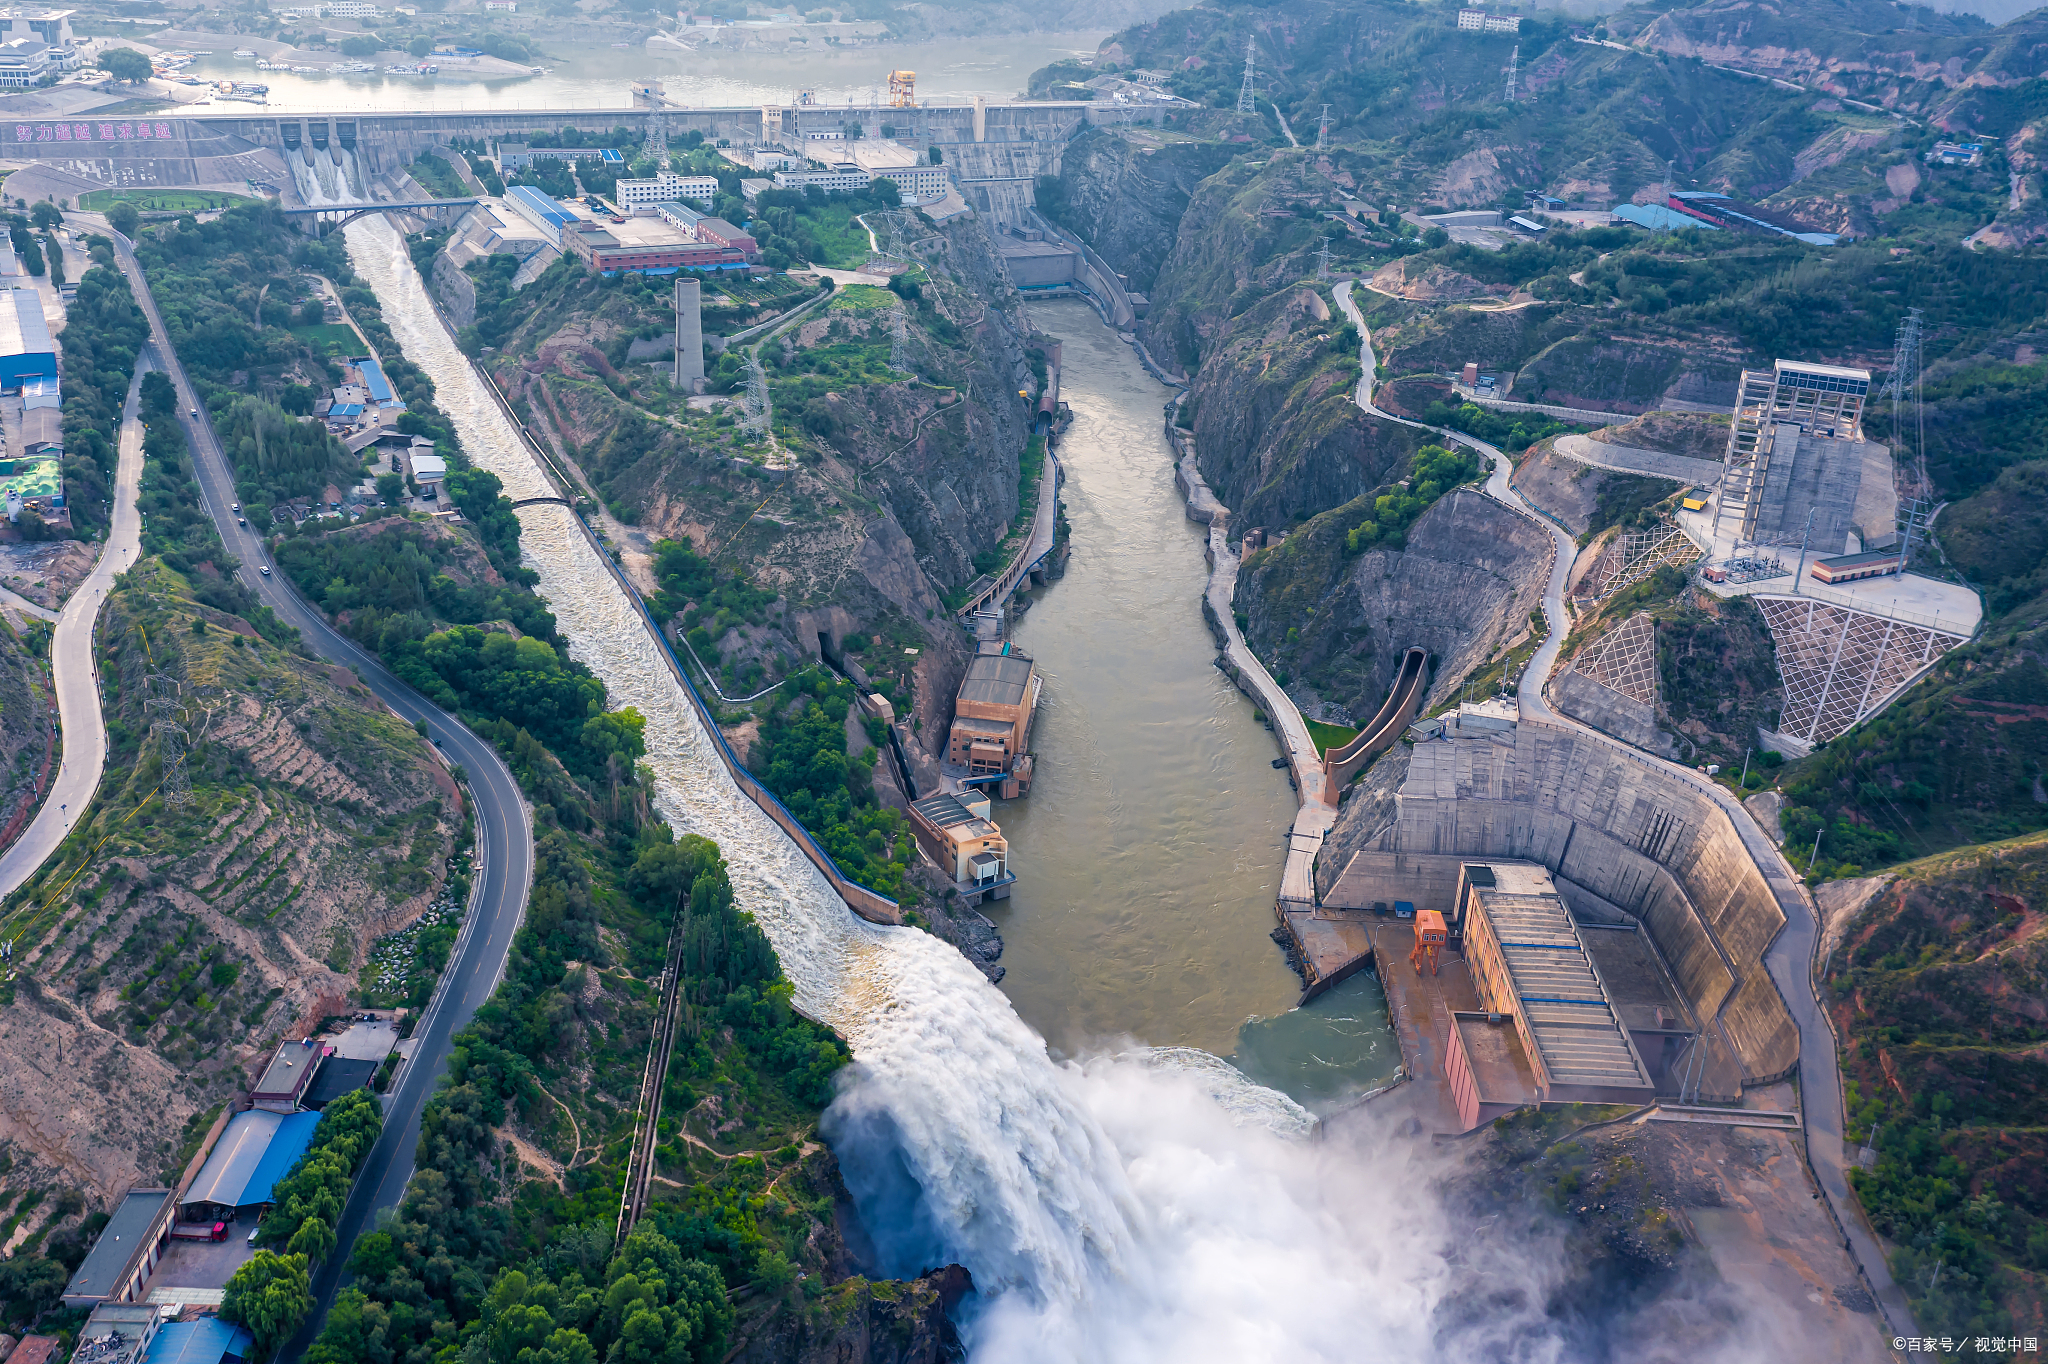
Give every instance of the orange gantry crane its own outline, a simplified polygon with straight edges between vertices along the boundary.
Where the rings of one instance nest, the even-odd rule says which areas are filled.
[[[1417,913],[1414,922],[1415,945],[1411,951],[1411,966],[1420,974],[1434,975],[1439,974],[1439,951],[1447,942],[1447,929],[1441,912],[1432,910],[1422,910]]]
[[[889,92],[888,105],[892,108],[915,108],[914,90],[915,72],[908,70],[893,70],[888,77],[888,88]]]

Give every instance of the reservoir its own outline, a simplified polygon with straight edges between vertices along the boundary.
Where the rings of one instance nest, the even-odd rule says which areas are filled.
[[[258,71],[252,59],[234,59],[225,41],[190,65],[190,73],[211,80],[259,81],[268,86],[267,108],[278,113],[490,111],[631,108],[631,82],[648,76],[662,81],[669,99],[684,106],[709,108],[791,103],[797,89],[810,90],[821,105],[869,107],[871,98],[885,98],[888,73],[898,67],[917,72],[917,98],[963,104],[979,94],[993,101],[1014,99],[1027,87],[1030,72],[1069,55],[1093,54],[1107,32],[960,37],[844,48],[726,51],[714,43],[689,52],[672,47],[612,48],[601,44],[542,42],[544,75],[484,79],[462,76],[446,65],[439,76]],[[227,102],[204,107],[218,113],[245,114],[252,106]],[[347,61],[337,50],[320,61]]]
[[[1161,415],[1173,391],[1151,378],[1133,351],[1080,299],[1033,305],[1034,323],[1062,341],[1062,396],[1075,415],[1059,446],[1072,548],[1066,575],[1043,591],[1011,635],[1047,679],[1032,738],[1038,760],[1032,793],[996,810],[1020,870],[1012,898],[985,907],[1005,937],[1003,987],[1025,1021],[1070,1055],[1135,1041],[1155,1047],[1192,1046],[1234,1060],[1253,1077],[1311,1106],[1384,1082],[1399,1063],[1377,982],[1364,973],[1302,1011],[1290,1012],[1302,985],[1269,935],[1295,799],[1253,705],[1213,664],[1215,645],[1201,614],[1207,528],[1186,518]]]

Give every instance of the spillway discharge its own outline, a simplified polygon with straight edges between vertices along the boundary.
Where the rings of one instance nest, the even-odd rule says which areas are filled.
[[[953,948],[918,930],[875,927],[853,916],[794,845],[734,785],[640,619],[563,506],[521,508],[522,553],[574,654],[607,684],[612,704],[641,711],[659,809],[675,828],[716,839],[728,863],[736,897],[768,933],[802,1008],[842,1031],[856,1056],[825,1124],[887,1273],[913,1274],[953,1261],[970,1267],[980,1293],[962,1326],[976,1361],[1274,1361],[1448,1358],[1556,1360],[1555,1338],[1543,1329],[1541,1273],[1524,1254],[1503,1261],[1489,1290],[1496,1302],[1524,1303],[1447,1332],[1440,1309],[1477,1265],[1467,1252],[1454,1276],[1432,1169],[1411,1142],[1385,1143],[1369,1152],[1305,1141],[1302,1110],[1207,1054],[1137,1051],[1061,1065],[994,987]],[[375,292],[405,354],[427,371],[472,460],[498,476],[513,499],[556,492],[435,314],[399,233],[376,217],[346,228],[356,271]]]

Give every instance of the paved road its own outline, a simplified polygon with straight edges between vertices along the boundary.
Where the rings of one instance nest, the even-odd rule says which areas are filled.
[[[1603,469],[1670,479],[1707,486],[1717,483],[1726,470],[1723,462],[1683,456],[1593,440],[1590,436],[1567,434],[1556,437],[1555,446],[1561,453],[1580,463]]]
[[[1551,533],[1558,549],[1543,599],[1550,634],[1523,672],[1519,698],[1521,714],[1626,752],[1634,760],[1659,767],[1715,802],[1726,813],[1785,915],[1786,924],[1765,955],[1765,964],[1800,1032],[1800,1104],[1810,1163],[1851,1250],[1877,1294],[1894,1335],[1916,1334],[1903,1292],[1891,1278],[1882,1250],[1847,1187],[1844,1141],[1844,1104],[1835,1037],[1817,1000],[1811,976],[1817,935],[1816,915],[1795,874],[1733,793],[1687,768],[1632,749],[1553,710],[1542,691],[1556,663],[1570,622],[1562,599],[1577,546],[1575,539],[1535,512],[1510,485],[1511,463],[1499,449],[1453,431],[1442,434],[1491,460],[1487,493],[1531,515]],[[1362,334],[1365,377],[1356,396],[1360,406],[1374,415],[1417,426],[1371,405],[1374,357],[1369,336],[1346,283],[1335,290],[1341,307]]]
[[[115,503],[109,535],[96,564],[59,613],[51,644],[52,674],[58,701],[63,747],[59,770],[37,815],[23,835],[0,856],[0,897],[10,893],[31,877],[51,855],[98,789],[106,761],[106,732],[101,709],[93,645],[97,615],[115,574],[131,568],[138,554],[140,521],[136,503],[142,467],[141,430],[136,411],[141,374],[153,366],[146,353],[140,357],[124,409],[115,480]]]
[[[232,509],[235,493],[228,465],[209,422],[186,415],[183,421],[193,449],[202,502],[229,550],[244,561],[238,576],[321,657],[351,667],[375,696],[403,718],[426,723],[430,737],[467,772],[476,807],[478,872],[471,910],[434,1003],[416,1033],[416,1050],[386,1100],[386,1124],[341,1215],[337,1248],[314,1281],[315,1313],[280,1358],[295,1359],[309,1345],[343,1278],[348,1249],[380,1209],[397,1206],[412,1172],[425,1101],[445,1074],[452,1039],[496,988],[525,908],[532,877],[533,849],[530,816],[516,783],[494,750],[460,723],[390,674],[375,658],[336,631],[277,576],[265,577],[257,570],[270,559],[254,529],[241,526]],[[201,406],[168,340],[158,310],[127,242],[110,229],[124,270],[150,322],[159,355],[177,385],[180,411],[187,414]]]

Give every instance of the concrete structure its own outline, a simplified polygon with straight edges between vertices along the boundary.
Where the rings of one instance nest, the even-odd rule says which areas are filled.
[[[1463,865],[1454,905],[1476,991],[1485,1010],[1512,1018],[1541,1100],[1557,1102],[1640,1103],[1654,1097],[1655,1085],[1621,1021],[1568,910],[1543,866],[1517,862],[1472,863]]]
[[[1656,726],[1658,684],[1655,621],[1647,612],[1639,612],[1582,649],[1569,668],[1552,680],[1552,700],[1569,715],[1636,746],[1667,755],[1670,746]]]
[[[172,1190],[164,1188],[131,1188],[110,1218],[93,1247],[65,1287],[61,1300],[68,1307],[92,1307],[103,1303],[131,1301],[138,1294],[163,1252],[176,1211]]]
[[[1460,1121],[1460,1130],[1467,1131],[1539,1101],[1537,1082],[1518,1033],[1505,1015],[1474,1011],[1453,1011],[1448,1031],[1443,1072]]]
[[[1799,543],[1808,536],[1807,511],[1814,512],[1808,544],[1825,555],[1888,542],[1895,533],[1896,507],[1889,452],[1862,439],[1860,416],[1870,385],[1869,371],[1779,360],[1770,371],[1743,371],[1732,418],[1725,473],[1717,498],[1712,532],[1718,557],[1744,542]]]
[[[695,278],[679,276],[674,284],[673,301],[676,318],[672,381],[674,387],[688,394],[702,391],[706,376],[704,361],[701,316],[701,283]]]
[[[296,1112],[299,1098],[308,1086],[321,1061],[321,1053],[318,1047],[295,1042],[286,1042],[281,1045],[250,1092],[252,1104],[257,1109],[280,1113]]]
[[[621,179],[615,183],[613,201],[623,210],[648,210],[656,204],[689,199],[709,203],[719,190],[719,182],[715,176],[682,176],[664,170],[651,179]]]
[[[1582,914],[1643,926],[1703,1035],[1696,1067],[1700,1095],[1733,1099],[1745,1085],[1780,1077],[1798,1060],[1798,1033],[1761,960],[1786,917],[1723,810],[1669,769],[1592,736],[1525,714],[1512,729],[1458,733],[1414,745],[1389,821],[1343,856],[1321,856],[1317,870],[1323,906],[1341,908],[1400,898],[1424,908],[1453,909],[1461,863],[1497,857],[1547,867],[1559,893]]]
[[[1902,572],[1904,565],[1900,552],[1896,547],[1822,559],[1815,562],[1809,570],[1812,577],[1824,583],[1843,583]]]
[[[968,665],[956,697],[955,712],[948,738],[947,762],[965,769],[970,783],[1002,783],[1006,799],[1028,791],[1030,778],[1029,735],[1043,684],[1032,659],[1005,646],[1001,654],[978,654]]]
[[[139,1364],[155,1338],[162,1316],[157,1306],[143,1303],[107,1303],[94,1308],[86,1323],[79,1329],[77,1349],[73,1357],[75,1364]]]
[[[1945,630],[1869,610],[1860,610],[1807,597],[1759,596],[1754,598],[1773,634],[1778,669],[1785,688],[1785,703],[1778,722],[1780,737],[1791,740],[1795,755],[1837,737],[1884,707],[1947,652],[1967,642],[1969,632],[1960,628]]]
[[[921,848],[951,880],[969,907],[980,903],[982,898],[1006,899],[1016,878],[1007,865],[1007,842],[990,818],[990,801],[986,794],[970,790],[957,795],[941,793],[911,803],[911,826]]]
[[[0,391],[20,390],[27,381],[42,378],[55,380],[58,374],[55,348],[39,294],[31,289],[0,290]]]
[[[533,186],[512,186],[507,191],[502,203],[536,228],[548,243],[558,248],[564,247],[563,232],[578,220],[576,215],[560,203]]]
[[[24,39],[39,40],[53,47],[73,47],[76,40],[69,20],[77,11],[70,9],[50,9],[26,7],[0,9],[0,43]]]
[[[1022,240],[1012,236],[999,235],[993,238],[993,244],[1013,282],[1019,289],[1041,289],[1072,285],[1076,281],[1080,259],[1078,253],[1062,242]]]

